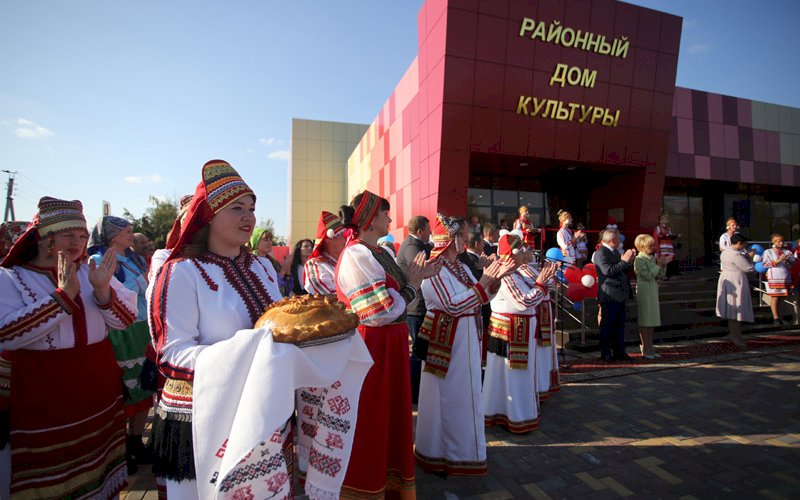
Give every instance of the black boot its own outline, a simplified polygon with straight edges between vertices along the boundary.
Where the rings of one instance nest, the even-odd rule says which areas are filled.
[[[132,451],[137,464],[142,465],[154,463],[151,451],[143,443],[141,434],[136,436],[129,436],[129,440],[132,444]]]
[[[138,469],[135,457],[135,441],[136,436],[127,435],[126,444],[126,455],[127,471],[128,475],[135,474],[138,470]],[[138,441],[141,443],[141,440]]]

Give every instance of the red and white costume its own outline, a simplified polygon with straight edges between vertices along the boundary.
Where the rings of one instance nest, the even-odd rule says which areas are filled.
[[[553,334],[555,330],[555,318],[553,312],[553,306],[549,292],[554,291],[555,281],[551,280],[548,284],[548,292],[538,309],[538,320],[536,334],[537,341],[536,362],[537,378],[537,388],[540,400],[546,400],[550,394],[560,390],[560,380],[557,353],[557,346]],[[539,274],[539,270],[529,265],[524,265],[519,268],[518,272],[529,279],[535,280]]]
[[[107,336],[109,329],[119,330],[127,328],[136,318],[136,293],[127,289],[115,279],[111,279],[111,299],[105,304],[97,304],[86,263],[76,269],[81,291],[73,300],[57,286],[57,269],[38,267],[22,261],[20,257],[24,249],[36,244],[36,235],[76,228],[86,229],[79,202],[43,198],[39,204],[40,213],[5,258],[0,269],[0,345],[3,352],[0,361],[0,411],[10,411],[10,429],[0,428],[0,441],[10,438],[11,470],[0,470],[0,476],[11,479],[10,494],[22,498],[109,498],[119,494],[127,479],[125,460],[125,423],[120,369]]]
[[[767,270],[766,275],[767,279],[766,290],[767,294],[771,296],[788,296],[792,289],[793,281],[792,283],[791,269],[795,260],[794,256],[790,250],[786,249],[777,250],[773,247],[765,250],[762,256],[762,263]],[[785,255],[784,260],[779,263],[777,261],[781,255]]]
[[[417,344],[427,342],[427,356],[423,358],[414,454],[418,465],[427,472],[442,472],[448,475],[484,475],[488,472],[483,407],[480,397],[481,387],[482,325],[481,306],[491,299],[482,286],[478,284],[466,265],[457,259],[453,263],[441,256],[445,263],[438,275],[424,280],[421,289],[426,302],[427,312],[417,337]],[[438,215],[433,225],[434,248],[430,259],[436,258],[451,244],[460,227],[442,215]]]
[[[523,242],[531,248],[535,248],[535,236],[537,232],[535,227],[532,222],[528,219],[523,219],[521,216],[514,221],[512,229],[515,230],[519,229],[523,235]]]
[[[326,239],[341,236],[344,232],[344,228],[339,218],[331,213],[323,211],[319,219],[314,248],[305,264],[304,272],[304,288],[310,294],[335,294],[336,290],[334,274],[337,260],[323,249]]]
[[[674,257],[674,245],[675,235],[673,234],[670,226],[660,222],[656,227],[653,234],[657,256],[668,257]]]
[[[522,274],[519,269],[512,274],[503,278],[498,294],[491,302],[492,312],[489,329],[490,333],[489,347],[482,395],[486,426],[499,425],[514,433],[526,433],[537,429],[540,421],[537,385],[537,338],[539,309],[550,293],[547,289],[538,285],[528,273]],[[507,235],[500,242],[501,256],[503,247],[513,250],[514,242],[506,243]]]
[[[356,313],[361,321],[358,330],[369,350],[374,362],[363,383],[359,404],[355,438],[348,468],[342,490],[342,497],[381,498],[385,496],[415,497],[415,480],[408,343],[409,334],[405,319],[406,301],[400,293],[406,285],[405,275],[385,250],[352,238],[339,257],[336,273],[337,293],[339,300]],[[360,230],[368,229],[378,211],[381,198],[365,190],[360,204],[355,210],[353,222]]]

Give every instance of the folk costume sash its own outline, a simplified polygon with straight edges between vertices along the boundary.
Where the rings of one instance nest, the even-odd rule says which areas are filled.
[[[490,336],[503,342],[508,344],[508,348],[504,353],[509,362],[510,369],[527,369],[529,357],[530,323],[533,316],[529,315],[521,315],[493,313],[490,318],[489,331]]]
[[[418,337],[428,342],[427,353],[425,358],[426,364],[424,371],[442,378],[446,376],[449,367],[458,319],[441,311],[428,311],[418,333]]]
[[[551,344],[552,333],[551,314],[551,307],[549,301],[544,301],[538,306],[537,310],[538,322],[537,320],[536,336],[538,345],[543,346],[550,346]]]

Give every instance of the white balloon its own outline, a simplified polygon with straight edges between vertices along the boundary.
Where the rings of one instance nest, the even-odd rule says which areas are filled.
[[[584,275],[581,279],[581,281],[582,285],[588,288],[590,288],[595,284],[595,280],[593,276],[589,275]]]
[[[753,256],[753,262],[761,262],[762,260],[762,256],[757,254]]]

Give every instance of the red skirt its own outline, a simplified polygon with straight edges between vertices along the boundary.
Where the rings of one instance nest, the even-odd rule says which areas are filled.
[[[363,383],[359,402],[358,415],[352,452],[341,494],[341,498],[416,498],[409,360],[408,329],[404,322],[380,327],[368,327],[361,324],[358,329],[369,350],[374,362]]]
[[[109,498],[118,494],[126,484],[127,476],[125,465],[125,425],[120,374],[110,342],[104,341],[89,346],[48,351],[20,350],[11,352],[10,439],[12,458],[11,495],[35,498],[81,498],[88,497]]]

